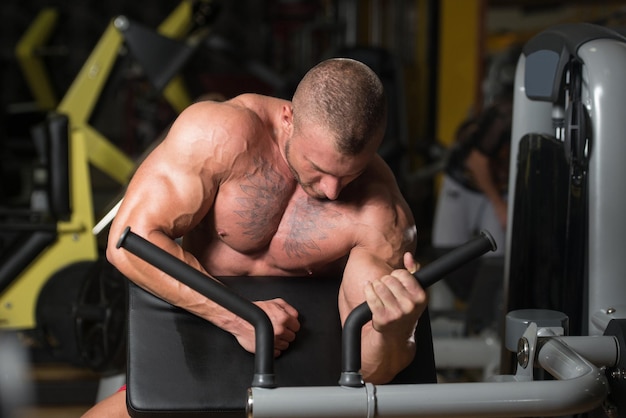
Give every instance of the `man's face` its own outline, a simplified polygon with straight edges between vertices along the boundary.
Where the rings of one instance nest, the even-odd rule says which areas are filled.
[[[313,198],[325,200],[336,200],[344,187],[364,172],[373,155],[370,151],[365,151],[356,156],[344,156],[335,149],[333,136],[329,134],[327,130],[313,124],[309,124],[302,129],[294,130],[292,136],[286,141],[285,150],[287,163],[296,180],[307,194]]]

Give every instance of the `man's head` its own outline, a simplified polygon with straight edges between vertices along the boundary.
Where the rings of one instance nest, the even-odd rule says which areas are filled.
[[[285,146],[287,162],[299,183],[310,196],[318,198],[336,199],[341,189],[363,172],[373,157],[384,135],[386,124],[386,101],[381,81],[369,67],[355,60],[339,58],[324,61],[313,68],[306,74],[298,86],[292,101],[292,133]]]
[[[294,130],[305,129],[310,122],[326,128],[335,136],[337,151],[347,155],[357,155],[368,146],[378,147],[385,131],[387,114],[386,101],[383,86],[379,78],[369,67],[358,61],[345,58],[337,58],[323,61],[308,71],[299,84],[292,99]]]

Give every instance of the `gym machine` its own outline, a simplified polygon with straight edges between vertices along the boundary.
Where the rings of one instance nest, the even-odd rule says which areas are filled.
[[[53,110],[58,103],[57,97],[47,72],[42,58],[46,49],[46,45],[56,26],[58,19],[58,13],[56,9],[52,8],[44,8],[39,12],[34,20],[19,41],[15,49],[15,53],[22,72],[34,98],[38,110]]]
[[[336,304],[340,277],[323,277],[312,279],[308,277],[219,277],[222,285],[132,232],[129,227],[121,234],[117,248],[129,251],[240,316],[255,327],[257,353],[253,355],[244,351],[229,334],[207,322],[168,304],[132,284],[129,302],[129,357],[127,371],[127,404],[133,417],[152,417],[166,411],[172,416],[181,417],[192,416],[201,411],[207,416],[243,416],[245,405],[245,392],[254,370],[252,386],[262,388],[277,388],[278,384],[291,387],[305,384],[313,389],[336,383],[338,378],[343,387],[363,387],[360,371],[360,339],[362,326],[371,319],[371,312],[366,302],[357,307],[347,319],[342,332]],[[280,296],[296,307],[303,325],[294,344],[274,362],[272,324],[263,312],[247,298],[261,299]],[[415,333],[417,352],[413,362],[396,376],[394,383],[432,383],[436,381],[429,323],[427,311],[419,321]],[[459,248],[420,270],[417,278],[424,287],[429,285],[468,260],[496,247],[488,232]],[[320,405],[331,406],[326,399]],[[342,415],[337,408],[332,414]]]
[[[122,187],[127,183],[135,168],[135,162],[91,125],[91,117],[117,61],[128,53],[138,63],[157,90],[161,91],[174,110],[181,111],[191,101],[178,72],[203,38],[214,11],[209,0],[184,0],[162,23],[156,32],[122,16],[112,20],[58,106],[45,117],[45,121],[32,129],[33,141],[38,151],[38,162],[34,169],[35,184],[28,207],[0,207],[0,330],[28,332],[58,359],[97,370],[120,367],[117,363],[124,357],[126,315],[125,311],[126,291],[125,280],[116,270],[106,263],[94,232],[95,214],[91,168],[96,168]],[[157,56],[168,61],[156,61]]]
[[[626,121],[621,110],[626,99],[626,80],[621,69],[626,63],[626,38],[623,32],[595,25],[582,23],[556,26],[531,39],[524,47],[516,72],[509,194],[515,197],[509,207],[505,276],[508,311],[517,312],[547,312],[548,317],[558,311],[568,321],[562,332],[574,340],[614,338],[621,354],[616,361],[603,364],[610,391],[603,405],[607,416],[626,416],[624,384],[624,339],[626,282],[623,278],[626,268],[622,244],[626,223],[622,214],[625,201],[619,185],[624,166]],[[511,361],[503,358],[502,370],[511,368]],[[594,350],[601,351],[599,344]]]
[[[626,37],[616,31],[590,24],[567,24],[548,29],[526,43],[517,66],[511,164],[510,191],[514,199],[509,209],[510,224],[507,232],[506,283],[508,311],[503,346],[509,350],[512,363],[504,354],[502,368],[513,367],[516,373],[494,376],[487,382],[438,384],[364,384],[359,374],[358,328],[370,318],[359,306],[355,311],[356,322],[343,328],[342,367],[338,385],[311,385],[279,386],[283,375],[273,373],[271,341],[267,341],[263,316],[256,311],[246,312],[244,300],[231,293],[211,297],[256,325],[258,348],[246,396],[240,393],[240,410],[213,409],[208,405],[192,410],[178,407],[179,395],[191,390],[208,392],[198,396],[200,403],[212,396],[202,378],[210,362],[222,362],[225,374],[235,363],[221,358],[233,350],[218,350],[217,359],[184,343],[184,336],[163,342],[176,345],[183,361],[168,365],[168,346],[158,346],[162,361],[141,370],[166,368],[190,375],[191,387],[173,383],[176,393],[164,403],[159,397],[141,399],[139,404],[133,403],[134,366],[130,361],[127,400],[131,414],[137,417],[162,415],[173,416],[319,417],[515,417],[576,415],[626,417],[625,392],[626,309],[624,305],[626,260],[619,240],[626,235],[626,222],[622,216],[624,201],[618,185],[624,167],[626,120],[621,113],[626,94],[623,69],[626,65]],[[120,238],[118,248],[132,252],[204,294],[212,294],[214,282],[127,230]],[[488,246],[480,237],[455,251],[421,269],[416,276],[444,276],[459,262],[480,255]],[[144,307],[166,317],[174,311],[154,299],[140,304],[129,304],[130,313],[141,315]],[[170,336],[180,334],[187,320],[179,317],[171,325]],[[231,378],[241,378],[240,373],[213,375],[219,386]],[[140,409],[147,406],[161,409],[149,411]]]

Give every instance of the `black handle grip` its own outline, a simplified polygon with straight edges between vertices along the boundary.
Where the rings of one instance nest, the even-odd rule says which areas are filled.
[[[491,234],[487,231],[481,231],[479,236],[457,247],[425,266],[414,274],[414,275],[422,287],[426,288],[434,284],[456,269],[489,251],[495,251],[497,246]]]
[[[255,371],[252,386],[257,387],[275,387],[273,350],[274,344],[274,335],[272,323],[264,311],[248,300],[240,296],[210,277],[192,267],[133,232],[127,227],[121,236],[117,244],[117,248],[122,247],[142,259],[244,319],[253,325],[255,329],[256,352],[255,357]]]
[[[490,251],[495,251],[497,247],[495,241],[489,232],[482,230],[479,236],[456,248],[425,266],[417,272],[414,275],[423,288],[427,288],[443,278],[448,274],[470,261]],[[372,319],[372,313],[367,303],[363,302],[348,315],[345,322],[342,335],[342,372],[339,382],[342,386],[359,387],[364,384],[360,373],[361,363],[361,333],[363,325]]]

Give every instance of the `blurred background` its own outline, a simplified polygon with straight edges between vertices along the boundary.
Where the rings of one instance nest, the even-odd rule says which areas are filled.
[[[481,114],[512,82],[520,46],[542,30],[560,23],[587,22],[619,28],[626,13],[626,2],[606,0],[254,0],[225,1],[135,0],[3,0],[0,4],[0,153],[0,204],[1,210],[0,261],[13,260],[15,250],[23,241],[14,225],[28,223],[28,231],[62,221],[62,216],[31,211],[37,204],[38,168],[49,163],[35,144],[31,146],[32,128],[47,119],[49,110],[78,115],[86,136],[96,135],[98,146],[88,146],[85,189],[88,235],[119,201],[132,168],[160,137],[184,106],[202,98],[226,99],[250,91],[289,98],[302,75],[320,60],[334,56],[350,56],[366,62],[379,74],[387,89],[391,111],[387,134],[380,152],[393,169],[416,218],[419,235],[418,256],[424,263],[436,255],[432,232],[443,170],[462,123]],[[6,411],[9,399],[26,406],[24,416],[78,416],[95,401],[103,376],[115,375],[123,369],[122,317],[102,319],[93,307],[102,307],[104,301],[124,296],[108,267],[99,261],[107,227],[106,219],[90,243],[96,250],[83,258],[91,261],[70,285],[60,280],[37,279],[15,295],[7,294],[12,280],[30,280],[22,273],[9,277],[17,268],[1,270],[7,277],[0,277],[0,331],[6,330],[0,343],[0,398]],[[14,379],[32,384],[21,401],[1,391]],[[116,20],[128,38],[125,44],[111,31],[112,21],[122,15],[127,20]],[[25,306],[27,320],[12,314],[17,300]],[[468,300],[453,294],[453,310],[463,309]],[[80,337],[65,335],[64,329],[83,326]],[[85,308],[81,316],[64,308],[78,305]],[[95,267],[97,282],[82,278]],[[55,265],[75,263],[69,256]],[[5,364],[15,364],[10,376]],[[73,201],[72,209],[84,207]],[[108,67],[104,76],[97,69]],[[42,302],[41,292],[50,295]],[[70,349],[62,342],[71,339]]]
[[[408,165],[400,175],[413,174],[438,158],[436,144],[452,144],[458,125],[471,114],[481,111],[487,93],[485,83],[490,59],[515,44],[521,44],[543,29],[559,23],[584,21],[605,24],[618,24],[624,12],[624,2],[608,0],[585,1],[533,0],[393,0],[261,1],[244,0],[236,2],[214,1],[207,26],[210,32],[202,47],[179,70],[193,99],[206,94],[218,94],[227,97],[250,91],[289,97],[294,86],[307,69],[322,59],[339,54],[346,48],[381,49],[386,59],[379,65],[397,107],[391,127]],[[58,102],[68,89],[113,17],[124,15],[155,30],[181,2],[176,0],[149,1],[31,0],[5,0],[0,5],[3,23],[0,27],[2,108],[4,117],[13,110],[35,99],[32,85],[27,82],[16,57],[16,46],[42,10],[50,7],[57,15],[44,45],[37,52],[44,63],[53,99]],[[108,89],[98,101],[93,124],[124,151],[136,158],[177,113],[148,86],[140,70],[128,65],[107,79]],[[429,179],[406,192],[413,204],[423,243],[428,243],[435,195]],[[20,127],[5,120],[3,132]],[[381,59],[372,52],[371,60]]]

